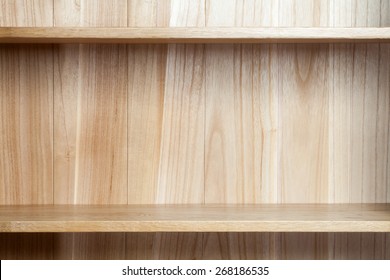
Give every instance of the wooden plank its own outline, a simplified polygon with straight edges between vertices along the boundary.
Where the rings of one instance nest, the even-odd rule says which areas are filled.
[[[129,46],[128,51],[128,81],[129,85],[128,106],[128,204],[154,204],[158,199],[157,195],[158,187],[158,178],[160,163],[163,106],[164,102],[164,89],[166,65],[167,47],[159,45],[153,46],[142,45],[138,46]]]
[[[53,255],[54,259],[59,260],[120,260],[125,259],[125,254],[126,234],[122,233],[60,233],[56,234],[53,234]]]
[[[0,260],[48,260],[53,259],[53,238],[54,234],[50,233],[0,233]]]
[[[181,233],[165,232],[163,233],[128,233],[127,236],[126,259],[139,260],[151,259],[172,260],[179,260],[202,259],[202,243],[203,233]]]
[[[109,45],[105,46],[88,45],[79,47],[75,46],[60,46],[56,58],[56,75],[55,102],[56,114],[55,125],[56,129],[55,140],[56,161],[55,170],[56,203],[127,203],[127,119],[127,53],[126,46]],[[119,3],[101,1],[95,8],[88,6],[89,1],[81,2],[80,7],[65,5],[69,10],[80,9],[80,24],[75,18],[73,24],[95,26],[122,26],[127,24],[127,12]],[[63,25],[70,25],[69,19],[62,19],[64,13],[58,9],[64,9],[64,4],[59,1],[55,6],[56,24]],[[122,11],[113,13],[112,18],[108,19],[99,16],[102,11]],[[99,186],[97,189],[90,186]]]
[[[207,52],[206,89],[207,93],[206,108],[206,159],[205,163],[206,177],[206,203],[238,203],[275,202],[277,197],[276,188],[276,174],[277,126],[277,95],[275,94],[277,70],[276,47],[271,45],[257,46],[243,46],[218,45],[220,46],[207,46]]]
[[[0,47],[0,128],[0,204],[49,204],[53,202],[53,119],[53,52],[51,46],[4,46]],[[12,1],[0,0],[0,26],[52,27],[52,1],[20,1],[17,6]],[[23,8],[18,7],[23,4]]]
[[[53,158],[53,76],[53,55],[51,46],[1,46],[0,51],[0,71],[1,75],[0,92],[0,120],[0,145],[1,149],[0,164],[0,204],[49,204],[53,202]]]
[[[330,175],[330,202],[387,202],[389,198],[388,192],[389,164],[389,106],[390,52],[388,44],[341,44],[333,46],[332,62],[334,71],[333,84],[333,91],[330,96]],[[334,27],[384,27],[389,26],[388,1],[334,1]]]
[[[186,28],[182,27],[136,28],[90,28],[84,27],[28,28],[5,27],[0,29],[0,43],[111,43],[120,43],[124,44],[135,43],[145,44],[148,43],[308,43],[373,42],[390,42],[390,28],[277,28],[242,28],[232,27],[228,28],[218,27],[210,27],[204,28],[194,27]]]
[[[373,0],[357,0],[341,1],[333,0],[331,2],[333,10],[330,16],[333,20],[333,26],[338,27],[386,27],[390,26],[389,5],[389,1]]]
[[[279,248],[281,233],[228,233],[223,232],[219,233],[204,233],[204,252],[203,259],[210,260],[224,259],[227,260],[243,260],[266,259],[280,259],[280,248]]]
[[[366,260],[371,259],[384,260],[389,259],[390,248],[388,245],[387,247],[389,235],[388,233],[331,233],[333,244],[330,252],[329,259],[348,260]]]
[[[49,204],[53,202],[53,61],[53,51],[51,46],[4,46],[0,46],[0,204]],[[0,0],[0,27],[8,26],[15,27],[19,26],[30,27],[51,27],[53,23],[53,1],[38,0],[32,1],[24,0],[18,1]],[[52,234],[0,234],[0,259],[52,259]]]
[[[330,70],[328,65],[329,53],[329,45],[287,45],[279,47],[279,58],[280,76],[280,107],[279,107],[281,127],[280,137],[279,166],[280,178],[279,176],[280,201],[286,203],[327,203],[328,194],[328,93],[331,89],[329,85],[328,75]]]
[[[7,0],[1,0],[0,3],[1,8],[0,11],[0,27],[7,26],[14,27],[18,26],[25,27],[49,27],[53,26],[53,1],[41,0],[21,0],[17,1]]]
[[[75,205],[59,206],[0,206],[0,231],[5,232],[126,232],[357,232],[383,232],[390,231],[390,221],[389,216],[390,208],[389,204],[348,204],[334,205],[288,204],[286,205],[251,205],[237,206],[233,205],[193,206],[180,206],[176,205],[168,206],[140,206],[113,205],[79,206]]]
[[[204,166],[204,51],[203,46],[183,45],[153,45],[129,46],[129,89],[128,126],[129,163],[128,172],[129,190],[128,203],[133,204],[199,203],[203,202]],[[202,252],[202,234],[160,233],[135,233],[127,235],[126,258],[139,259],[199,259]],[[170,1],[129,1],[129,26],[134,27],[156,26],[160,27],[179,26],[202,26],[204,22],[204,1],[174,0]]]
[[[198,204],[204,202],[204,148],[205,104],[205,58],[203,45],[169,45],[167,55],[162,123],[160,161],[156,203],[163,204],[175,203],[179,204],[194,203]],[[204,1],[176,0],[167,1],[165,13],[169,17],[165,19],[165,26],[174,27],[204,26],[205,11],[204,6]]]
[[[127,47],[115,45],[60,45],[56,47],[55,66],[55,135],[55,204],[104,204],[127,203]],[[103,27],[127,27],[127,1],[71,1],[61,0],[54,3],[54,21],[56,26]],[[124,259],[125,233],[111,234],[79,233],[56,235],[54,245],[55,259]]]
[[[162,133],[157,194],[157,203],[202,203],[204,199],[204,131],[205,99],[205,65],[204,46],[184,45],[169,46],[168,53],[167,71],[165,84],[164,107],[162,122]]]
[[[346,45],[334,47],[334,58],[335,68],[333,104],[332,139],[334,145],[333,162],[333,172],[334,180],[332,186],[335,191],[335,202],[386,202],[388,198],[386,196],[388,185],[389,169],[388,165],[389,135],[389,77],[390,49],[388,44],[370,45]]]
[[[278,21],[279,1],[273,1],[251,0],[246,1],[232,0],[206,0],[206,26],[233,27],[233,26],[252,27],[271,27],[269,26],[278,27]]]
[[[244,203],[275,202],[276,166],[277,137],[275,128],[278,126],[276,85],[277,71],[276,47],[272,45],[257,46],[251,45],[206,45],[206,131],[205,150],[205,203]],[[227,1],[211,0],[206,2],[206,28],[218,30],[215,26],[225,26],[234,27],[238,30],[250,30],[240,26],[255,26],[259,24],[258,19],[269,21],[265,24],[272,24],[272,18],[265,14],[269,9],[258,11],[259,1]],[[254,13],[251,18],[252,22],[248,21],[247,15]],[[222,9],[225,13],[216,13]],[[223,16],[230,14],[235,16]]]

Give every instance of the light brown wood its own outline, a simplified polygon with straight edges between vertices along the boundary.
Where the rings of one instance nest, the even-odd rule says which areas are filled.
[[[328,201],[328,151],[329,147],[328,138],[328,93],[332,88],[328,81],[329,71],[329,45],[287,45],[279,47],[279,69],[284,69],[280,72],[279,89],[279,118],[281,126],[279,136],[279,164],[278,168],[279,174],[278,180],[279,186],[280,202],[287,203],[323,203]]]
[[[221,38],[198,38],[188,31],[184,38],[141,38],[142,43],[164,43],[144,46],[136,37],[132,46],[91,46],[95,39],[87,38],[89,46],[74,44],[1,46],[0,98],[2,122],[0,136],[0,204],[61,204],[86,203],[109,204],[126,203],[135,204],[240,203],[326,202],[333,203],[390,202],[389,125],[390,53],[389,38],[352,41],[343,37],[335,44],[328,38],[314,38],[316,45],[310,45],[302,38],[281,41],[295,44],[266,44],[268,37],[253,41],[260,44],[240,45],[253,39]],[[334,30],[388,32],[390,25],[390,0],[244,0],[114,0],[76,0],[0,0],[0,27],[85,28],[131,29],[174,32],[177,27],[192,30],[225,31],[268,30],[302,32],[326,29],[325,33],[313,35],[323,36]],[[124,233],[116,233],[0,234],[0,258],[122,259],[127,258],[162,259],[390,259],[389,233],[248,233],[244,232],[192,233]],[[215,131],[222,135],[224,146],[209,138]],[[114,100],[118,91],[126,99],[124,108]],[[179,39],[198,44],[167,44]],[[237,45],[202,45],[202,43],[233,43]],[[103,38],[104,43],[120,42],[115,38]],[[113,175],[112,190],[107,182],[108,174]],[[92,144],[100,149],[88,151]],[[97,132],[98,138],[93,136],[92,129]],[[127,87],[122,93],[120,84]]]
[[[127,68],[127,47],[114,45],[93,45],[61,45],[55,46],[55,113],[55,131],[54,135],[55,153],[54,200],[55,204],[94,204],[127,203]],[[83,0],[79,1],[55,0],[54,5],[54,21],[56,26],[105,27],[127,27],[127,6],[125,1],[97,1]],[[54,258],[78,259],[123,258],[126,239],[125,233],[113,234],[93,234],[77,233],[79,234],[57,235],[54,246]]]
[[[55,122],[56,132],[54,136],[55,146],[55,202],[60,204],[69,203],[127,203],[127,119],[127,46],[107,45],[85,45],[80,47],[72,46],[59,46],[56,58],[56,68],[55,107],[56,115]],[[102,24],[109,26],[117,26],[126,25],[126,11],[122,14],[115,12],[112,18],[108,18],[103,21],[99,14],[106,10],[114,9],[122,12],[121,8],[114,5],[114,1],[109,3],[103,2],[94,8],[88,6],[89,1],[81,3],[80,25],[98,26]],[[55,6],[56,24],[79,24],[76,20],[72,23],[61,18],[62,14],[58,9],[64,8],[59,1]],[[78,8],[69,5],[65,6],[71,10]],[[100,186],[94,189],[93,185]]]
[[[334,83],[330,107],[331,112],[330,127],[331,153],[330,164],[330,175],[333,179],[330,183],[330,202],[388,202],[389,154],[389,109],[390,77],[389,73],[390,49],[388,45],[362,45],[334,45]]]
[[[205,99],[205,64],[204,45],[176,45],[169,46],[166,73],[164,97],[164,109],[162,119],[162,129],[157,196],[156,203],[164,204],[169,203],[202,203],[204,199],[204,131]]]
[[[0,206],[0,232],[121,232],[125,231],[130,232],[231,232],[365,232],[383,232],[390,231],[390,206],[386,204],[355,204],[325,205],[252,205],[236,206],[230,205],[190,206],[94,206]]]
[[[127,241],[126,246],[126,258],[130,259],[139,260],[151,259],[174,260],[183,259],[187,260],[196,259],[202,259],[203,251],[202,245],[203,243],[203,233],[190,233],[192,232],[182,233],[164,232],[162,233],[130,233],[126,234]]]
[[[53,202],[53,106],[53,68],[52,59],[53,55],[51,46],[36,46],[32,47],[18,46],[0,46],[0,53],[0,112],[0,145],[1,149],[0,164],[0,204],[49,204]]]
[[[8,26],[13,27],[19,26],[20,27],[53,27],[53,0],[1,0],[0,3],[1,8],[0,11],[0,27]]]
[[[358,42],[390,42],[390,28],[232,28],[220,28],[216,27],[198,28],[109,28],[68,28],[64,27],[48,28],[25,28],[5,27],[0,29],[0,43],[127,43],[139,43],[143,44],[148,43],[307,43]]]
[[[0,204],[49,204],[53,202],[53,89],[53,51],[51,46],[11,46],[0,45],[0,165]],[[0,0],[0,28],[5,26],[46,27],[52,27],[52,3],[48,1],[19,1],[18,5],[6,0]],[[24,9],[20,9],[19,5],[23,5]]]

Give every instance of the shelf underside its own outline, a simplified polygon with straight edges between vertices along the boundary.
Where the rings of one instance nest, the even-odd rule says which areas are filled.
[[[65,28],[61,27],[49,28],[25,27],[5,27],[0,29],[0,43],[311,43],[315,42],[319,43],[350,42],[390,42],[390,28],[252,28],[228,28],[224,27],[204,28]]]
[[[38,206],[0,206],[0,232],[390,232],[390,204],[288,204],[284,205],[269,204],[265,205],[170,205],[115,205],[105,206],[101,205],[89,206],[80,205]]]

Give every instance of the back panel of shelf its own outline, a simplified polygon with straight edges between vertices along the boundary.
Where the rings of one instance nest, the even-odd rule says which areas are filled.
[[[363,44],[155,45],[0,45],[0,138],[0,203],[5,205],[22,204],[67,204],[310,203],[390,203],[390,43]],[[100,27],[207,26],[338,27],[390,27],[390,1],[370,0],[241,1],[237,0],[103,1],[22,1],[17,6],[10,0],[0,0],[0,26],[93,26]],[[390,258],[390,234],[380,233],[125,233],[4,234],[0,235],[0,258],[207,258],[294,258],[323,259]]]

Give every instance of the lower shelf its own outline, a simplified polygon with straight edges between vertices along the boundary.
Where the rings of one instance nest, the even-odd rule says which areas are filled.
[[[288,204],[284,205],[269,204],[265,205],[135,205],[111,205],[107,206],[63,205],[55,206],[51,205],[39,206],[0,206],[0,232],[390,232],[390,204]]]

